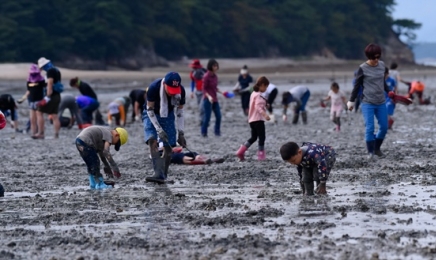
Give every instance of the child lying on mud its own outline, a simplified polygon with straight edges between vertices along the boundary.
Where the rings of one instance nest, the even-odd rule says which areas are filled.
[[[176,147],[174,148],[173,149],[173,153],[171,157],[171,163],[176,164],[197,165],[209,164],[216,163],[222,163],[226,160],[223,158],[211,159],[199,154],[195,152],[187,151],[189,152],[182,152],[183,147]]]
[[[316,190],[316,194],[327,194],[326,187],[326,182],[336,160],[336,154],[334,149],[330,146],[319,144],[304,142],[300,148],[295,142],[287,142],[280,149],[280,153],[283,160],[297,166],[298,173],[300,178],[300,184],[302,189],[303,195],[309,196],[314,195],[314,182],[315,180],[317,185]]]
[[[112,157],[110,153],[110,146],[115,144],[115,150],[119,151],[121,145],[124,145],[128,139],[128,132],[123,128],[118,127],[111,130],[110,128],[102,126],[90,126],[83,130],[76,138],[76,147],[85,163],[86,163],[89,176],[90,188],[93,189],[105,189],[110,188],[113,183],[105,182],[101,173],[100,172],[100,157],[104,165],[104,171],[107,176],[111,178],[112,177],[120,178],[121,176],[119,169]]]

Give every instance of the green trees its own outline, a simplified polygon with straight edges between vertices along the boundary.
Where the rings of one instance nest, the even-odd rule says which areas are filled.
[[[157,54],[169,59],[177,59],[185,55],[192,57],[244,57],[280,55],[287,56],[297,56],[317,53],[326,46],[340,58],[360,58],[362,47],[370,42],[383,42],[393,25],[398,33],[413,38],[413,30],[420,26],[410,20],[393,21],[389,13],[395,0],[197,0],[145,0],[137,1],[115,0],[49,0],[37,2],[28,0],[5,0],[0,7],[0,61],[34,61],[42,55],[55,59],[65,59],[71,56],[108,62],[134,54],[138,48],[154,49]]]

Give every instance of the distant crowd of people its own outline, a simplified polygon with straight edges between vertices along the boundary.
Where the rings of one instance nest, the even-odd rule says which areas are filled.
[[[132,107],[130,121],[135,122],[142,121],[144,133],[144,140],[149,147],[154,174],[146,178],[146,182],[165,183],[168,179],[168,170],[171,163],[196,165],[225,162],[223,158],[211,159],[189,150],[185,136],[184,106],[186,102],[187,90],[183,87],[179,73],[171,72],[154,81],[146,88],[133,90],[126,96],[115,98],[107,107],[107,119],[105,120],[100,111],[101,107],[97,95],[91,86],[77,77],[70,80],[69,85],[79,90],[80,96],[61,95],[64,89],[61,78],[61,71],[49,60],[43,57],[30,66],[26,93],[16,102],[10,94],[0,95],[0,129],[5,127],[7,118],[11,117],[12,125],[19,132],[17,106],[27,100],[29,112],[29,129],[32,139],[45,139],[45,123],[44,114],[47,114],[54,127],[54,137],[59,138],[60,127],[72,128],[76,124],[81,131],[76,140],[77,150],[87,166],[91,189],[107,189],[115,184],[107,179],[121,177],[120,170],[109,152],[110,146],[114,146],[117,151],[128,141],[128,134],[125,128],[128,118],[129,107]],[[348,100],[337,82],[332,83],[327,94],[319,103],[325,108],[325,102],[330,102],[330,118],[337,132],[341,132],[341,117],[345,106],[348,111],[361,109],[365,124],[365,140],[369,159],[373,161],[377,157],[384,157],[381,147],[389,128],[393,127],[395,107],[397,103],[409,105],[414,97],[418,98],[420,104],[429,104],[430,100],[424,98],[424,84],[419,81],[404,81],[397,69],[398,65],[393,63],[389,70],[381,60],[381,48],[375,44],[369,44],[364,50],[367,60],[356,69],[351,96]],[[237,83],[231,92],[222,92],[218,86],[219,62],[211,58],[204,68],[199,60],[193,60],[190,66],[190,97],[195,98],[198,109],[199,134],[208,139],[212,112],[216,118],[212,133],[216,136],[220,136],[222,119],[219,98],[219,94],[227,98],[240,97],[242,112],[246,117],[251,137],[241,144],[234,155],[241,161],[245,160],[245,152],[258,140],[257,157],[260,162],[268,158],[265,151],[266,121],[276,122],[273,108],[279,91],[264,75],[254,81],[246,65],[241,68]],[[279,149],[283,160],[297,166],[303,193],[309,195],[326,193],[326,182],[336,159],[336,154],[332,146],[304,142],[300,145],[294,142],[287,142]],[[310,88],[299,84],[281,94],[282,120],[286,122],[288,108],[292,111],[292,124],[298,124],[300,116],[304,125],[309,122],[306,108],[311,96]],[[402,82],[408,86],[407,96],[399,96],[398,91],[398,82]],[[104,165],[105,180],[100,172],[100,159]],[[380,126],[375,134],[375,118]],[[188,149],[186,153],[182,152],[183,148]],[[45,71],[45,78],[40,72]]]

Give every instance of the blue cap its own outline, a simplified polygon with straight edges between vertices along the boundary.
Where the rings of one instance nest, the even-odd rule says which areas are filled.
[[[173,95],[181,94],[181,79],[180,75],[176,72],[170,72],[168,73],[167,73],[164,79],[164,83],[166,84],[168,88],[167,87],[168,94]]]

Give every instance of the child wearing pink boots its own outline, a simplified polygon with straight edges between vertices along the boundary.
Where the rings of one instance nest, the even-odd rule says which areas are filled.
[[[343,92],[341,91],[340,91],[338,83],[334,82],[331,85],[331,86],[330,90],[326,98],[325,98],[321,101],[326,101],[331,100],[331,106],[330,117],[333,122],[336,126],[336,131],[339,132],[341,126],[340,117],[343,110],[343,104],[346,104],[346,98]]]
[[[258,78],[254,87],[253,86],[253,91],[250,97],[249,107],[248,120],[251,130],[251,138],[247,140],[246,144],[241,145],[237,152],[236,151],[236,155],[242,162],[245,158],[244,155],[247,149],[259,138],[258,149],[257,156],[258,154],[258,160],[265,160],[266,156],[264,148],[265,136],[265,120],[269,121],[270,119],[266,111],[266,100],[261,94],[265,92],[269,84],[269,80],[263,76]]]

